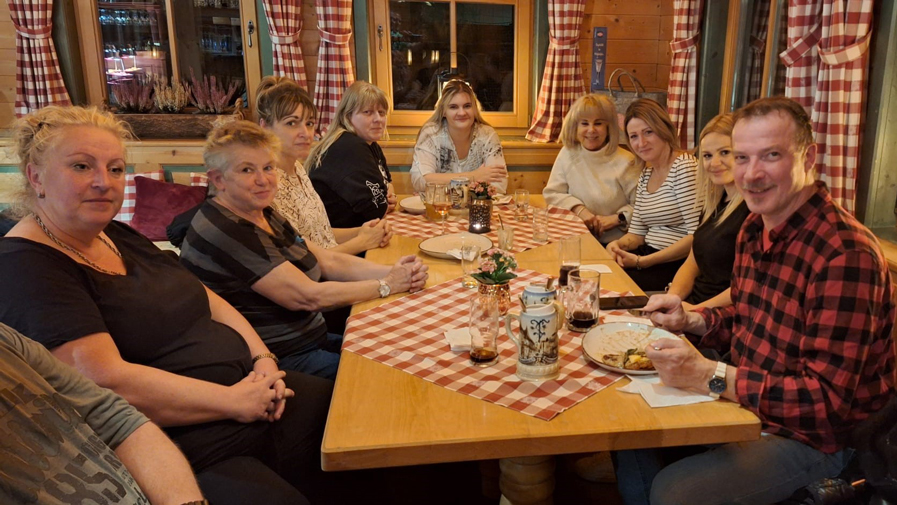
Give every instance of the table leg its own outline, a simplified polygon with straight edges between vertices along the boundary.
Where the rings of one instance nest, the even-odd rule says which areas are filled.
[[[536,456],[532,457],[504,458],[500,460],[501,475],[500,480],[500,487],[502,492],[501,505],[552,505],[555,482],[555,456]]]

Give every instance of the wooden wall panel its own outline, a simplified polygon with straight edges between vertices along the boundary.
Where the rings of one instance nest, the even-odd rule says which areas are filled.
[[[668,0],[590,0],[587,4],[585,17],[580,35],[580,46],[583,63],[583,76],[588,89],[591,81],[592,34],[594,27],[603,26],[608,28],[608,37],[605,79],[615,68],[622,68],[634,74],[649,91],[667,90],[671,57],[669,43],[672,38],[673,20],[673,11],[672,2]]]

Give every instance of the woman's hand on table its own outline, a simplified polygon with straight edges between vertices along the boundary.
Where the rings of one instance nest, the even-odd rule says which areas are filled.
[[[412,255],[407,255],[398,260],[384,279],[389,286],[392,293],[397,293],[406,291],[413,292],[421,290],[425,284],[428,277],[428,266],[423,264],[419,257]]]
[[[388,223],[385,219],[374,219],[363,224],[359,229],[358,236],[361,241],[361,245],[365,251],[379,247],[383,247],[388,244],[392,236]]]
[[[274,420],[280,417],[287,396],[292,396],[292,390],[282,387],[280,394],[282,395],[281,399],[277,400],[278,392],[275,386],[277,382],[283,383],[283,378],[286,374],[282,371],[272,373],[251,371],[244,379],[230,387],[234,395],[231,403],[233,410],[231,417],[238,422],[247,423],[263,420]]]
[[[393,212],[397,205],[397,196],[391,183],[387,184],[387,204],[388,202],[387,214]]]
[[[484,164],[470,173],[471,178],[476,181],[490,183],[496,183],[503,182],[508,176],[507,168],[503,165],[494,165],[488,166]]]
[[[606,247],[607,252],[608,252],[613,260],[619,265],[624,268],[636,268],[636,261],[639,257],[636,255],[625,250],[617,239],[609,243]],[[644,267],[648,265],[641,264],[641,260],[638,266]]]

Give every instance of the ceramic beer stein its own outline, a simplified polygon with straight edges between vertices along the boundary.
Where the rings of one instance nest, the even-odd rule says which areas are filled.
[[[557,307],[554,303],[527,306],[521,314],[510,313],[505,316],[505,328],[509,337],[518,347],[517,375],[520,379],[530,381],[550,380],[559,376],[559,345],[558,328],[559,316]],[[517,319],[520,328],[519,337],[515,336],[511,330],[511,319]]]
[[[554,303],[557,298],[557,292],[556,287],[549,291],[544,284],[530,284],[525,287],[522,295],[522,299],[525,306],[550,304]]]

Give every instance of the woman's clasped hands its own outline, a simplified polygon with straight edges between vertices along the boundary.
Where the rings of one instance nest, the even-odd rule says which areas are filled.
[[[285,407],[287,398],[293,397],[295,394],[293,390],[286,387],[283,379],[286,373],[277,369],[276,364],[271,360],[260,360],[256,365],[256,370],[250,371],[246,377],[231,387],[234,395],[232,418],[239,422],[249,423],[261,420],[272,422],[280,419]],[[263,361],[269,361],[274,371],[258,371],[267,367],[267,365],[258,366]]]
[[[419,257],[412,255],[407,255],[398,260],[384,280],[390,287],[391,293],[396,293],[405,291],[412,292],[420,291],[425,285],[428,278],[428,266],[423,264]]]
[[[378,247],[384,247],[388,245],[393,235],[389,222],[385,219],[373,219],[363,224],[358,231],[358,235],[362,240],[366,251]]]

